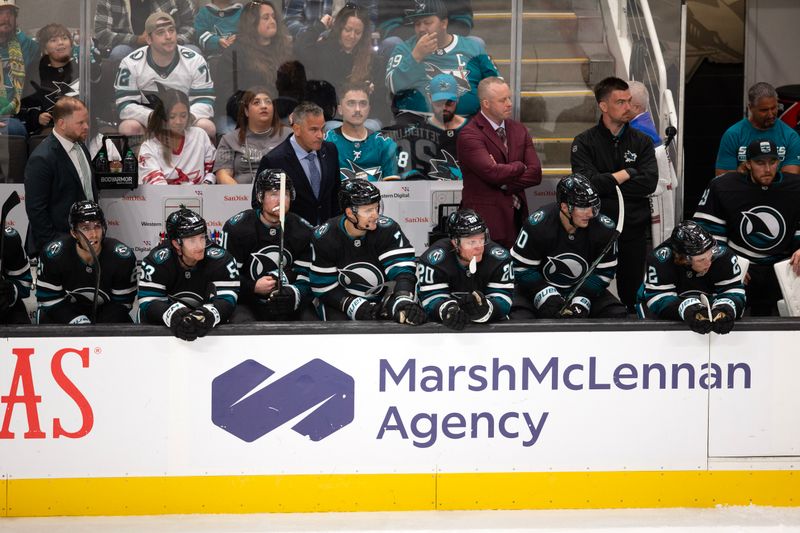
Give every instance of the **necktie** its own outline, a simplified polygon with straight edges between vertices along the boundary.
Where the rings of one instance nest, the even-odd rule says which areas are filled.
[[[92,186],[92,174],[85,156],[82,152],[80,145],[78,143],[74,143],[72,149],[75,152],[75,156],[79,163],[79,169],[80,179],[85,193],[86,199],[94,201]]]
[[[503,144],[505,149],[507,150],[507,138],[505,128],[501,126],[497,128],[496,132]]]
[[[315,197],[319,197],[320,188],[321,184],[321,178],[319,170],[316,164],[316,155],[313,151],[304,158],[308,161],[309,169],[308,176],[310,184],[314,193]]]

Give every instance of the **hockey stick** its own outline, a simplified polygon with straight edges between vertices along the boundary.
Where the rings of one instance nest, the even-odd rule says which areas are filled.
[[[2,277],[2,261],[4,252],[5,238],[5,230],[8,213],[16,206],[20,203],[20,198],[17,191],[13,191],[3,204],[0,210],[0,231],[3,231],[0,235],[0,277]]]
[[[99,289],[101,273],[101,269],[99,259],[90,242],[83,232],[76,228],[76,234],[80,236],[91,256],[95,266],[95,288],[92,301],[91,322],[92,324],[96,324],[98,302],[99,296]]]
[[[279,212],[280,238],[278,264],[278,270],[277,291],[280,293],[282,287],[283,271],[284,249],[285,221],[285,204],[286,182],[286,174],[282,172],[279,174],[280,178],[280,185],[279,192],[280,196],[279,201]]]
[[[581,277],[568,294],[559,312],[559,316],[563,314],[587,279],[592,275],[603,258],[609,251],[618,239],[624,226],[625,213],[624,200],[618,184],[616,190],[619,206],[617,225],[611,237],[600,253],[588,268],[586,273]]]

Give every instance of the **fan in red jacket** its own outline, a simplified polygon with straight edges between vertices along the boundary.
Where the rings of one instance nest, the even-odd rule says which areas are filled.
[[[540,184],[542,176],[541,164],[527,129],[523,124],[510,119],[512,109],[510,88],[501,78],[490,77],[482,80],[478,87],[481,110],[460,132],[457,143],[457,148],[463,179],[462,207],[474,209],[486,221],[492,240],[507,248],[512,247],[523,222],[529,215],[524,189]]]

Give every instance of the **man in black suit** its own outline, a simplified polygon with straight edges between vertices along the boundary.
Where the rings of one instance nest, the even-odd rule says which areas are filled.
[[[71,205],[79,200],[97,201],[97,192],[94,182],[91,161],[88,150],[83,143],[87,137],[89,129],[89,114],[84,104],[77,98],[65,96],[57,101],[51,112],[54,124],[53,132],[32,152],[25,169],[25,204],[29,223],[26,241],[26,249],[31,256],[36,256],[47,243],[69,232],[68,217]]]
[[[296,107],[292,114],[292,127],[294,134],[280,144],[263,157],[259,165],[258,174],[265,169],[282,169],[292,178],[296,191],[296,197],[291,203],[290,211],[302,217],[315,227],[340,213],[337,199],[340,181],[339,174],[338,154],[335,144],[323,141],[324,114],[321,108],[314,103],[304,102]]]

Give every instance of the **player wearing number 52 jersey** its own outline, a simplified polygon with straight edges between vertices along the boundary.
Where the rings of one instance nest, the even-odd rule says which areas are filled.
[[[235,258],[224,249],[208,242],[206,221],[196,213],[182,206],[179,210],[169,214],[166,223],[167,237],[165,242],[154,248],[142,262],[139,286],[139,319],[142,323],[167,325],[176,337],[190,341],[203,336],[214,327],[229,320],[236,306],[240,284],[239,275]]]
[[[672,320],[683,320],[694,332],[705,333],[712,331],[722,334],[728,333],[733,327],[735,319],[742,316],[745,306],[745,291],[741,280],[742,275],[737,256],[725,245],[716,245],[711,235],[694,221],[683,221],[676,226],[670,238],[654,250],[647,258],[644,282],[638,292],[637,310],[641,316]],[[705,294],[711,305],[712,318],[708,316],[708,308],[701,303],[700,294]]]
[[[462,209],[450,215],[447,220],[448,238],[439,240],[420,256],[417,269],[419,286],[420,300],[429,318],[440,322],[452,329],[461,330],[468,322],[483,323],[507,317],[511,308],[514,285],[514,275],[511,257],[506,249],[488,239],[486,226],[482,218],[472,210]]]
[[[425,321],[424,311],[416,302],[416,266],[414,248],[394,220],[380,215],[380,191],[369,181],[361,179],[350,179],[343,182],[339,195],[340,207],[345,214],[329,220],[316,229],[312,241],[313,258],[310,278],[313,292],[323,305],[325,320],[373,320],[389,318],[399,323],[418,325]]]
[[[531,214],[525,222],[511,253],[515,263],[515,275],[519,296],[515,298],[514,307],[521,306],[520,313],[514,312],[515,317],[527,316],[523,309],[531,310],[531,304],[535,316],[542,318],[596,318],[624,318],[627,310],[607,289],[615,274],[617,262],[616,245],[612,246],[600,260],[595,269],[585,280],[576,294],[569,302],[564,302],[571,290],[587,273],[614,234],[616,224],[610,218],[599,214],[600,200],[588,179],[580,174],[573,174],[561,179],[557,187],[557,202]]]

